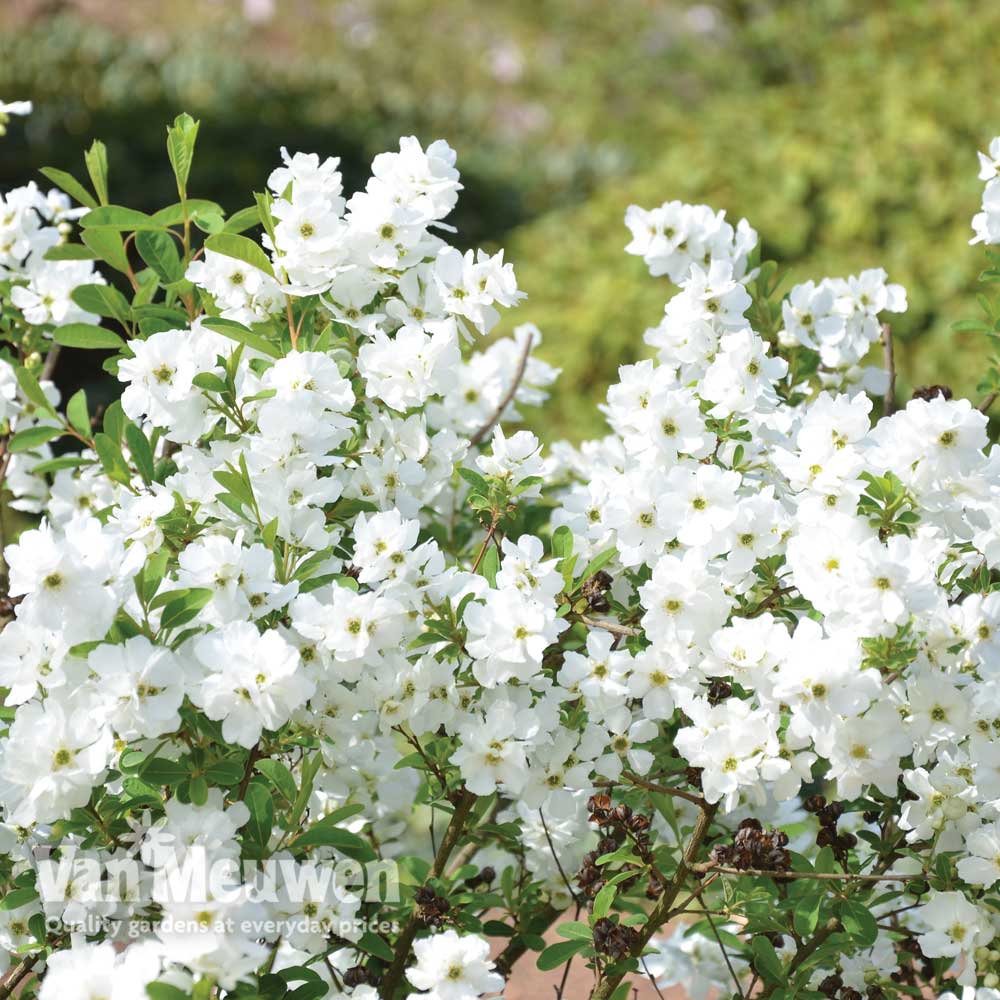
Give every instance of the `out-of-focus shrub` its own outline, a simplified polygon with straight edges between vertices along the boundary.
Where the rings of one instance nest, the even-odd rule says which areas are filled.
[[[133,164],[112,178],[114,198],[141,208],[162,204],[172,182],[162,171],[160,123],[183,108],[204,120],[195,187],[232,210],[232,191],[260,188],[281,143],[342,156],[347,187],[356,185],[371,154],[402,133],[447,137],[461,152],[465,192],[456,222],[467,246],[504,242],[531,297],[516,317],[543,326],[548,356],[566,370],[548,434],[597,432],[591,399],[617,365],[643,353],[642,331],[656,322],[671,287],[645,279],[641,262],[624,255],[623,209],[630,201],[650,206],[671,198],[702,201],[746,217],[762,232],[766,252],[789,267],[791,281],[882,265],[909,291],[910,311],[896,322],[903,367],[918,382],[951,381],[967,392],[978,376],[966,352],[971,335],[951,333],[950,323],[975,313],[969,293],[977,272],[976,255],[962,250],[979,194],[968,150],[986,144],[1000,121],[992,44],[1000,25],[1000,7],[963,0],[860,0],[661,2],[646,0],[515,0],[489,5],[473,0],[288,0],[243,4],[174,0],[165,11],[155,0],[67,0],[64,13],[19,19],[0,9],[0,97],[34,99],[37,113],[7,137],[0,160],[0,187],[25,181],[39,161],[76,170],[79,149],[92,134],[107,140],[114,164]]]
[[[762,234],[765,255],[783,263],[792,282],[883,266],[908,289],[910,308],[893,326],[901,347],[900,366],[911,383],[947,382],[968,393],[978,381],[976,335],[951,331],[953,321],[977,315],[972,290],[983,258],[965,246],[980,193],[969,148],[984,148],[1000,120],[1000,97],[984,47],[1000,28],[1000,7],[948,2],[880,4],[784,4],[731,24],[732,86],[721,81],[712,96],[685,109],[666,104],[651,112],[650,134],[637,140],[659,147],[652,165],[604,188],[582,208],[559,211],[521,229],[507,245],[530,298],[518,312],[544,329],[549,358],[565,368],[559,391],[558,425],[545,431],[577,436],[602,430],[591,409],[592,398],[616,367],[643,354],[642,332],[657,322],[672,289],[666,279],[650,282],[641,261],[621,252],[629,237],[621,218],[631,202],[649,207],[674,198],[725,208],[733,221],[745,215]],[[745,78],[746,68],[755,64],[762,75],[751,87]]]

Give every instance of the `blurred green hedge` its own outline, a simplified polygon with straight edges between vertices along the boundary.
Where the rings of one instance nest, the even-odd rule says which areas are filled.
[[[555,411],[547,415],[546,433],[574,437],[601,432],[602,423],[592,407],[618,366],[644,356],[643,331],[657,322],[672,289],[665,279],[648,277],[641,260],[622,253],[629,235],[623,224],[624,207],[633,202],[649,207],[674,198],[725,208],[733,221],[744,215],[760,231],[765,254],[787,268],[789,283],[881,265],[909,291],[909,312],[894,320],[904,386],[939,381],[971,394],[983,368],[985,345],[977,335],[951,332],[953,321],[978,315],[973,286],[984,262],[982,250],[966,246],[982,188],[975,154],[1000,130],[1000,96],[990,50],[1000,28],[1000,5],[928,2],[785,4],[743,25],[740,49],[756,57],[733,61],[733,81],[720,83],[709,98],[686,108],[659,106],[642,141],[658,149],[651,166],[603,189],[582,208],[557,212],[519,230],[507,244],[529,298],[517,313],[542,327],[549,357],[565,369]],[[776,81],[746,79],[746,68],[775,65]]]
[[[951,322],[976,315],[972,291],[982,252],[965,246],[981,190],[974,153],[1000,131],[1000,93],[994,71],[1000,5],[961,0],[723,0],[705,4],[674,0],[510,0],[498,5],[472,0],[286,0],[271,23],[255,24],[238,16],[238,5],[185,0],[109,0],[85,21],[66,0],[63,12],[19,20],[0,7],[0,97],[34,99],[37,113],[14,128],[0,149],[0,188],[23,182],[43,163],[79,171],[81,151],[94,135],[110,145],[114,199],[143,208],[165,203],[172,182],[162,153],[163,125],[182,109],[203,119],[194,176],[196,192],[234,209],[233,194],[261,187],[282,145],[343,156],[346,187],[363,182],[369,157],[402,134],[447,138],[457,149],[467,187],[454,220],[466,245],[505,243],[529,298],[504,325],[535,320],[546,334],[545,354],[566,371],[541,431],[578,437],[601,430],[593,405],[620,364],[645,354],[641,333],[656,322],[671,288],[621,251],[628,236],[621,219],[629,202],[650,206],[671,198],[702,201],[748,219],[761,232],[766,253],[786,266],[793,281],[882,265],[908,289],[911,310],[894,324],[910,382],[944,381],[970,392],[982,363],[975,335],[951,333]]]

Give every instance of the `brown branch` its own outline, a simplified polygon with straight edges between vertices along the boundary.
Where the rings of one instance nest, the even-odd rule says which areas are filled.
[[[760,604],[748,613],[738,616],[747,619],[758,617],[779,602],[781,597],[797,589],[795,586],[789,586],[776,588],[766,597],[762,600]]]
[[[692,866],[692,871],[704,873],[711,872],[724,875],[759,877],[768,877],[780,880],[807,879],[848,882],[915,881],[926,880],[927,874],[883,874],[873,875],[849,873],[806,872],[757,869],[739,869],[720,866],[711,861]]]
[[[643,778],[625,769],[622,773],[622,777],[635,786],[649,791],[683,799],[700,807],[704,801],[700,796],[682,789],[664,785]],[[621,783],[601,780],[594,783],[595,787],[616,787]]]
[[[808,942],[797,951],[787,970],[787,977],[790,981],[792,973],[834,933],[841,928],[840,922],[836,918],[832,918],[813,935]],[[773,994],[779,985],[776,981],[769,984],[759,996],[759,1000],[765,1000]]]
[[[449,858],[461,837],[472,808],[476,800],[476,796],[464,788],[459,797],[444,837],[437,851],[430,871],[424,882],[425,886],[431,878],[440,878],[445,871]],[[393,962],[383,978],[379,994],[387,1000],[391,1000],[404,975],[412,944],[419,928],[419,917],[414,909],[396,942]]]
[[[14,973],[0,987],[0,1000],[6,1000],[13,995],[18,986],[24,981],[31,972],[36,963],[42,958],[42,952],[35,952],[25,959],[10,972]]]
[[[446,873],[446,878],[452,878],[463,867],[470,862],[483,845],[473,839],[459,851]],[[492,807],[481,822],[489,825],[494,822],[501,806],[501,800],[498,796]]]
[[[58,344],[54,344],[46,357],[39,381],[44,381],[51,378],[59,359],[61,352],[61,346]]]
[[[264,756],[260,748],[259,740],[250,750],[243,776],[238,787],[236,799],[242,801],[245,797],[248,786],[252,777],[254,766]]]
[[[529,356],[534,344],[534,334],[529,333],[513,380],[502,400],[488,421],[479,428],[469,439],[470,446],[476,446],[482,441],[500,419],[504,411],[513,399],[525,373]]]
[[[642,634],[640,630],[627,626],[592,618],[585,615],[578,615],[577,620],[589,627],[605,630],[613,634],[622,636],[631,637],[638,636]]]
[[[485,554],[489,547],[490,542],[493,538],[497,528],[500,518],[499,513],[494,513],[489,528],[474,562],[469,573],[475,574],[479,567]]]
[[[992,406],[1000,394],[1000,392],[994,391],[987,395],[979,405],[978,408],[980,412],[985,414]]]
[[[689,841],[672,879],[647,917],[646,923],[639,933],[638,941],[632,951],[632,956],[639,956],[652,937],[667,921],[673,905],[689,874],[694,871],[695,859],[708,831],[719,804],[710,804],[702,800],[698,817]],[[604,978],[591,995],[591,1000],[610,1000],[626,974],[622,972]]]
[[[889,417],[895,410],[895,391],[896,375],[891,327],[888,323],[882,323],[881,328],[881,338],[883,349],[885,369],[888,375],[888,386],[884,398],[884,415]]]
[[[578,911],[581,907],[582,903],[565,872],[559,859],[549,832],[543,811],[539,808],[539,814],[547,843],[558,871],[570,895],[577,907]]]

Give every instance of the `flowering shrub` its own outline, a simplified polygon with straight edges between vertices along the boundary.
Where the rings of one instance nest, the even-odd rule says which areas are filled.
[[[897,409],[891,335],[882,315],[906,309],[906,294],[880,270],[796,286],[783,301],[752,229],[698,205],[629,210],[630,250],[680,286],[647,338],[657,357],[623,369],[607,396],[608,437],[544,452],[533,434],[504,430],[558,375],[532,353],[542,336],[530,325],[478,352],[467,347],[523,296],[503,255],[456,251],[441,235],[461,188],[451,148],[410,138],[375,158],[367,188],[345,200],[336,160],[286,151],[254,205],[232,215],[188,193],[198,123],[182,115],[167,132],[179,201],[151,215],[110,204],[108,162],[99,143],[85,157],[93,191],[62,171],[44,171],[66,194],[21,187],[0,202],[2,472],[11,507],[42,519],[3,551],[10,576],[0,654],[3,707],[0,938],[10,969],[0,997],[204,1000],[210,997],[464,1000],[498,993],[522,956],[549,970],[584,961],[594,973],[593,1000],[624,1000],[638,979],[773,998],[924,995],[1000,985],[1000,597],[1000,471],[982,410],[934,385]],[[98,415],[80,390],[62,406],[51,378],[61,347],[104,349],[123,395]],[[999,233],[993,179],[974,229],[988,243]],[[985,296],[979,330],[1000,330],[998,308]],[[882,340],[886,365],[861,367],[871,345]]]

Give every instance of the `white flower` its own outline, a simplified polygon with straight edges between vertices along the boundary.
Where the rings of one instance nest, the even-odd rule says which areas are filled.
[[[971,884],[989,888],[1000,880],[1000,819],[989,825],[985,825],[966,835],[965,844],[970,856],[959,859],[957,866],[959,877]]]
[[[192,650],[204,669],[204,675],[191,695],[209,718],[223,721],[223,734],[226,740],[250,748],[259,740],[263,729],[274,730],[280,728],[314,691],[314,683],[301,671],[298,651],[273,630],[260,634],[254,624],[235,622],[195,640]]]
[[[72,809],[83,806],[89,801],[93,788],[103,780],[112,750],[112,734],[108,728],[95,721],[101,718],[100,707],[82,696],[74,698],[57,698],[50,696],[44,703],[30,702],[19,707],[7,736],[0,744],[0,790],[9,821],[24,826],[40,823],[50,823],[69,816]]]
[[[566,625],[564,619],[557,619],[553,608],[533,599],[514,587],[501,590],[488,590],[484,596],[485,603],[474,602],[466,609],[465,620],[469,637],[465,646],[475,659],[474,672],[480,683],[490,688],[513,677],[528,682],[540,668],[545,649],[556,640]]]
[[[54,952],[48,959],[39,994],[39,1000],[94,1000],[99,997],[103,1000],[145,1000],[149,996],[145,988],[159,977],[162,959],[156,946],[146,943],[133,944],[120,952],[109,942],[99,943],[75,943],[72,947]]]
[[[419,995],[427,1000],[477,1000],[481,995],[499,990],[503,985],[503,977],[493,971],[494,965],[489,959],[489,944],[477,935],[459,935],[453,929],[415,941],[413,948],[417,963],[406,970],[406,977],[415,988],[424,992]]]
[[[100,697],[106,700],[108,721],[119,737],[126,740],[157,737],[176,728],[180,721],[178,710],[184,698],[184,676],[178,657],[169,648],[154,646],[145,636],[134,636],[121,645],[101,644],[89,654],[88,665],[97,677]]]

